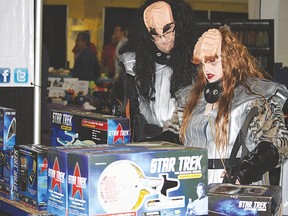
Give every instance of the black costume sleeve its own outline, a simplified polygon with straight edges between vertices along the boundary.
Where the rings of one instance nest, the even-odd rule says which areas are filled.
[[[129,100],[130,108],[128,109],[133,109],[129,111],[133,113],[133,114],[137,111],[138,107],[138,97],[135,85],[135,77],[125,72],[125,67],[122,62],[118,62],[122,69],[124,71],[123,72],[119,74],[113,85],[111,92],[111,101],[113,109],[112,114],[118,116],[127,117],[126,114],[126,110],[128,102]]]
[[[235,183],[237,178],[241,184],[250,184],[259,180],[262,179],[264,173],[274,168],[281,163],[281,159],[286,153],[288,136],[287,129],[284,122],[282,109],[277,101],[272,98],[266,99],[256,100],[252,102],[251,106],[257,106],[259,111],[257,115],[253,119],[249,126],[249,130],[251,134],[250,140],[254,140],[255,144],[254,150],[247,155],[239,162],[231,167],[232,168],[228,167],[228,172],[226,172],[226,176],[223,180],[223,182],[230,183]]]
[[[145,141],[165,141],[180,144],[182,144],[179,135],[180,129],[182,121],[184,107],[180,106],[178,106],[174,111],[172,117],[166,121],[165,121],[163,129],[163,132],[160,134],[150,138]]]
[[[277,166],[279,160],[279,156],[277,148],[272,143],[264,141],[261,141],[256,147],[249,155],[244,157],[242,161],[240,162],[239,167],[237,178],[241,184],[250,184],[254,182],[258,181],[262,179],[262,175],[273,168]]]

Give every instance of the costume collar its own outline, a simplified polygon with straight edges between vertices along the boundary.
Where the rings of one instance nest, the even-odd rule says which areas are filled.
[[[156,49],[156,51],[154,55],[154,59],[157,63],[162,64],[167,64],[171,59],[171,53],[166,53],[162,52],[158,49]]]
[[[213,103],[217,102],[220,97],[222,96],[223,90],[222,79],[218,79],[220,80],[215,81],[211,83],[210,83],[207,81],[204,91],[204,95],[205,99],[208,103]]]

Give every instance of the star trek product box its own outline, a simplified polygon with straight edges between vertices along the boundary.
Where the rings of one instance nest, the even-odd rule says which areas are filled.
[[[158,216],[163,215],[186,215],[186,211],[189,198],[197,200],[196,187],[197,183],[202,183],[207,187],[207,149],[189,148],[181,146],[165,147],[159,147],[136,149],[132,147],[127,150],[119,148],[118,150],[109,151],[87,152],[72,153],[68,154],[68,215],[123,215],[148,215]],[[208,203],[206,203],[207,209],[206,211],[208,215]]]
[[[93,148],[82,146],[58,146],[49,148],[48,153],[48,173],[47,198],[48,196],[47,211],[54,215],[68,215],[68,205],[67,182],[67,155],[72,152],[89,151],[93,151],[107,148],[111,148],[107,145],[97,145],[97,147]]]
[[[0,150],[0,195],[11,200],[13,200],[13,180],[14,182],[13,173],[13,151],[6,151]]]
[[[222,184],[210,184],[209,187],[209,215],[247,215],[270,216],[281,215],[281,208],[280,208],[282,201],[282,192],[280,186],[254,185],[244,185]]]
[[[27,206],[39,210],[47,210],[47,171],[48,167],[47,152],[47,147],[38,145],[16,145],[14,149],[14,183],[13,187],[14,195],[14,199]]]
[[[135,151],[140,148],[150,147],[150,148],[162,146],[169,147],[173,146],[177,146],[177,144],[165,142],[153,142],[130,143],[123,145],[97,145],[97,147],[73,146],[58,146],[49,148],[48,153],[48,176],[47,197],[48,195],[47,211],[52,214],[57,215],[68,215],[68,205],[67,182],[67,155],[72,152],[89,151],[110,151],[108,152],[118,151],[122,148],[122,151]]]
[[[111,152],[120,150],[128,152],[132,151],[136,151],[137,149],[144,148],[143,145],[139,145],[131,147],[127,145],[109,145],[98,145],[95,147],[91,148],[83,146],[62,146],[50,147],[48,151],[48,179],[47,194],[48,198],[47,209],[48,212],[54,215],[68,215],[68,207],[67,178],[67,156],[69,153],[78,152],[107,151]],[[175,144],[170,143],[166,143],[166,145],[175,146]],[[156,144],[152,145],[156,147]]]
[[[51,116],[52,124],[52,146],[82,145],[89,146],[94,146],[97,144],[122,144],[130,142],[130,131],[129,120],[125,118],[118,118],[114,116],[78,110],[52,110]]]
[[[0,150],[13,150],[14,145],[15,147],[16,139],[16,110],[14,109],[2,107],[0,107]]]

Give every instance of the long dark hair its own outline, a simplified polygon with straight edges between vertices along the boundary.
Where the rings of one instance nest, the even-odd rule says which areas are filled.
[[[182,0],[163,0],[171,6],[173,16],[175,23],[175,40],[174,47],[171,51],[172,60],[167,64],[174,70],[171,79],[171,83],[170,92],[172,97],[174,97],[175,92],[184,86],[191,84],[196,70],[194,65],[191,62],[192,53],[197,38],[194,15],[193,11],[190,5]],[[137,85],[140,93],[146,100],[150,100],[155,90],[154,86],[155,84],[155,62],[154,55],[157,49],[146,28],[143,18],[144,10],[153,3],[160,0],[147,0],[137,11],[131,27],[129,30],[129,43],[133,48],[136,54],[136,66],[135,68]]]

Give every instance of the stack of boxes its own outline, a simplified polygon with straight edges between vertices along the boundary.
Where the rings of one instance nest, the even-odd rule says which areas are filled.
[[[12,109],[0,107],[0,192],[1,196],[11,199],[37,210],[47,210],[47,203],[49,203],[49,209],[52,206],[57,208],[56,215],[58,210],[61,209],[59,203],[63,203],[65,212],[58,215],[66,215],[67,209],[67,204],[66,197],[61,197],[62,187],[64,190],[68,181],[62,182],[64,178],[67,178],[65,165],[67,167],[67,152],[83,149],[87,150],[106,148],[111,148],[106,144],[122,144],[130,142],[130,136],[129,123],[128,119],[120,118],[76,110],[60,111],[52,111],[52,124],[53,140],[50,147],[33,144],[21,145],[15,146],[16,140],[16,111]],[[56,159],[51,159],[52,167],[48,167],[48,151],[51,158],[56,155]],[[47,181],[48,177],[52,177],[56,181],[51,182]],[[60,162],[61,164],[57,169],[57,166]],[[62,167],[64,170],[63,174],[61,171]],[[64,184],[63,188],[59,183]]]
[[[160,215],[185,215],[189,197],[197,200],[196,185],[201,182],[207,185],[207,149],[202,149],[179,147],[161,147],[160,145],[156,148],[141,148],[133,147],[105,149],[99,151],[75,152],[69,153],[67,157],[68,168],[67,172],[68,178],[68,215]]]
[[[207,185],[207,151],[204,149],[186,148],[182,146],[176,147],[175,144],[165,142],[151,143],[137,143],[133,145],[113,145],[99,146],[94,148],[76,147],[59,147],[49,148],[48,155],[49,164],[48,169],[48,212],[54,215],[112,215],[144,215],[156,211],[158,215],[168,214],[173,215],[185,215],[188,198],[196,198],[196,186],[200,181]]]
[[[107,143],[112,144],[123,144],[130,141],[129,123],[128,119],[120,118],[76,110],[57,111],[52,110],[52,147],[43,146],[34,144],[28,145],[19,145],[14,148],[13,162],[11,170],[14,178],[13,190],[14,200],[34,209],[39,210],[47,210],[47,202],[50,210],[56,208],[55,215],[65,215],[67,210],[66,207],[67,204],[66,197],[62,195],[65,194],[66,174],[66,169],[67,163],[66,156],[69,151],[79,151],[84,149],[88,150],[104,148],[108,148]],[[48,177],[54,179],[53,182],[47,181]],[[50,162],[48,170],[48,160]]]
[[[207,151],[204,149],[186,148],[182,146],[177,147],[171,143],[159,142],[151,144],[149,143],[137,143],[133,145],[114,145],[98,146],[94,148],[76,147],[59,147],[49,148],[48,153],[48,212],[54,215],[112,215],[144,215],[153,212],[157,215],[185,215],[188,198],[196,198],[196,186],[200,181],[207,185]]]
[[[201,183],[207,186],[207,176],[208,168],[207,149],[193,148],[186,147],[166,142],[152,142],[130,143],[129,121],[125,119],[73,110],[60,111],[52,110],[52,142],[50,147],[38,145],[23,145],[15,146],[16,128],[16,110],[0,107],[0,117],[0,192],[2,196],[19,202],[36,210],[44,210],[53,215],[95,215],[134,216],[186,215],[189,201],[197,199],[196,186]],[[241,205],[246,210],[250,211],[253,206],[257,205],[258,215],[277,214],[281,202],[281,189],[277,187],[262,187],[262,191],[256,187],[245,190],[242,185],[240,189],[253,194],[251,201],[244,192],[236,195],[227,194],[228,186],[214,184],[209,186],[209,216],[218,211],[219,215],[223,213],[219,209],[227,208],[227,202],[240,202],[237,207],[240,212]]]
[[[0,107],[0,195],[4,197],[9,199],[13,199],[13,150],[16,140],[16,111],[17,110],[3,107]]]
[[[102,147],[98,146],[97,149],[75,146],[59,146],[57,147],[53,147],[49,149],[48,154],[48,162],[49,160],[48,171],[47,195],[48,203],[48,212],[55,215],[67,215],[68,211],[68,193],[67,184],[68,178],[67,172],[68,168],[67,155],[70,153],[74,152],[99,150],[105,148],[109,148],[108,146]]]

